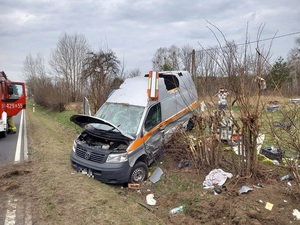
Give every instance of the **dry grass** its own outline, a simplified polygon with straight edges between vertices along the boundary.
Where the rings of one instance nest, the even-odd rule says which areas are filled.
[[[17,188],[27,195],[32,203],[33,208],[32,211],[33,224],[63,224],[65,225],[72,224],[164,224],[164,222],[134,201],[126,196],[120,196],[121,186],[110,186],[88,178],[81,174],[76,173],[70,166],[69,155],[73,142],[76,135],[74,131],[64,127],[47,117],[27,111],[29,141],[32,154],[31,162],[23,166],[24,168],[20,171],[31,171],[25,175],[27,182],[19,183]],[[17,172],[18,175],[23,172]]]

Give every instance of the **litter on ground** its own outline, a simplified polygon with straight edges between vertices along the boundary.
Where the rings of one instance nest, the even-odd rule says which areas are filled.
[[[240,194],[247,193],[248,193],[248,192],[253,190],[254,189],[247,186],[242,186],[239,191]]]
[[[268,202],[267,201],[265,208],[271,211],[273,207],[273,204]]]
[[[215,184],[221,186],[226,182],[227,178],[231,178],[233,175],[231,173],[225,172],[221,169],[214,169],[207,175],[203,183],[204,188],[214,188],[214,186]]]
[[[297,220],[300,220],[300,212],[296,209],[294,209],[293,212],[292,216],[293,214],[295,216]]]
[[[179,206],[170,210],[169,213],[171,214],[175,214],[183,211],[185,207],[186,206],[181,205],[183,206]]]
[[[156,205],[156,200],[154,198],[154,194],[148,194],[146,197],[146,201],[148,205]]]
[[[279,109],[279,105],[271,105],[273,106],[268,106],[267,109],[267,111],[272,112],[273,112]]]
[[[163,173],[164,172],[160,169],[162,168],[157,167],[154,171],[150,178],[149,178],[152,183],[155,183],[160,180],[161,177]]]
[[[265,138],[265,134],[259,134],[257,138],[257,153],[259,154]],[[237,144],[233,146],[233,151],[238,155],[240,155],[241,154],[242,144],[238,142],[237,143]],[[238,148],[240,148],[240,152],[239,153]]]

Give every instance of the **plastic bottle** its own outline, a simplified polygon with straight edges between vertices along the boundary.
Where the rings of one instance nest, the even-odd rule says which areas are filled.
[[[183,211],[185,207],[186,206],[181,205],[183,206],[179,206],[170,210],[169,213],[171,214],[175,214]]]
[[[280,178],[280,181],[288,180],[292,180],[293,178],[291,174],[287,174],[289,175],[286,175]]]

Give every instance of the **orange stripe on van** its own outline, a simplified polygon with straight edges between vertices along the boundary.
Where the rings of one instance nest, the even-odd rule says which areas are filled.
[[[152,134],[162,127],[163,127],[179,118],[181,116],[191,110],[194,109],[200,105],[200,100],[199,100],[195,102],[190,106],[185,108],[179,112],[175,114],[171,117],[164,121],[163,121],[159,124],[153,128],[145,135],[143,137],[136,140],[132,142],[127,151],[129,153],[135,150],[146,141],[150,138]]]

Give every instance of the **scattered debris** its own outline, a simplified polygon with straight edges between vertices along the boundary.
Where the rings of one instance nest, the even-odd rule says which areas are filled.
[[[263,144],[265,138],[265,134],[259,134],[257,138],[257,153],[259,154],[261,148]],[[233,142],[236,143],[233,147],[233,151],[238,155],[241,155],[242,146],[241,142]],[[240,149],[240,154],[239,151],[239,147]]]
[[[279,105],[270,105],[272,106],[267,106],[267,111],[272,112],[274,112],[278,110],[279,109]]]
[[[263,201],[262,200],[258,200],[259,203],[263,203]]]
[[[140,184],[136,183],[128,183],[128,188],[135,189],[140,189]]]
[[[291,127],[291,124],[277,123],[274,124],[275,127],[279,127],[287,131],[289,131]]]
[[[201,101],[200,106],[201,111],[204,112],[207,107],[204,101]]]
[[[259,153],[263,144],[265,138],[265,134],[259,134],[256,141],[257,141],[257,153]]]
[[[273,147],[275,146],[270,146],[272,147],[263,148],[261,154],[272,160],[276,160],[280,163],[282,163],[283,153],[281,149],[279,148]]]
[[[271,211],[273,207],[273,204],[268,202],[267,201],[265,208]]]
[[[248,192],[253,190],[253,188],[246,186],[242,186],[239,191],[240,194],[247,193],[248,193]]]
[[[294,209],[292,215],[296,217],[298,221],[299,219],[300,221],[300,212],[296,209]]]
[[[215,187],[212,185],[216,184],[220,186],[222,186],[225,182],[228,179],[226,178],[231,178],[233,175],[230,173],[225,172],[221,169],[214,169],[207,175],[204,182],[203,183],[204,188],[209,188],[213,189]]]
[[[224,191],[222,190],[227,191],[227,187],[224,185],[222,186],[218,186],[214,188],[214,194],[217,195],[221,194],[221,193]]]
[[[191,166],[193,164],[188,160],[182,160],[184,159],[180,160],[179,165],[178,163],[178,168],[181,169],[182,168]]]
[[[297,99],[290,99],[292,103],[294,103],[295,104],[300,103],[300,98],[295,98]]]
[[[156,205],[156,200],[154,198],[154,194],[148,194],[146,197],[146,201],[148,205]]]
[[[215,195],[221,194],[222,192],[223,191],[219,188],[215,188],[214,191]]]
[[[139,202],[138,202],[140,205],[144,207],[150,211],[153,211],[153,209],[147,205],[143,203]]]
[[[163,173],[164,172],[160,169],[162,168],[157,167],[154,171],[150,178],[148,179],[153,183],[155,183],[160,180],[161,177]]]
[[[181,206],[179,206],[170,210],[169,213],[171,214],[175,214],[181,212],[185,209],[185,206],[183,205]]]
[[[294,177],[290,174],[286,174],[288,175],[283,176],[278,180],[282,181],[287,180],[292,180],[293,178]]]
[[[265,187],[261,184],[259,183],[255,185],[253,185],[252,184],[253,188],[263,188]]]

